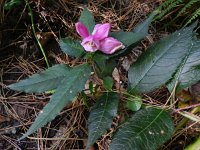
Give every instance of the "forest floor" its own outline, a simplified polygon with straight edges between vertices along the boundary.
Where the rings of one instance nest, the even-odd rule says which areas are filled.
[[[31,150],[35,150],[39,149],[43,150],[50,149],[54,150],[59,149],[84,149],[87,141],[87,119],[90,109],[84,106],[83,102],[80,100],[66,106],[59,115],[50,123],[33,135],[19,142],[17,141],[32,123],[41,109],[46,105],[50,98],[50,94],[28,94],[21,92],[12,91],[7,86],[18,81],[43,70],[47,67],[42,54],[39,48],[32,31],[31,26],[30,14],[24,2],[8,10],[2,10],[6,0],[0,2],[0,85],[0,150],[24,149]],[[89,0],[88,3],[83,0],[45,0],[30,0],[29,3],[33,12],[34,18],[34,25],[36,30],[36,34],[39,39],[51,65],[56,64],[74,64],[74,59],[68,56],[61,51],[58,42],[61,37],[69,37],[78,38],[74,25],[77,22],[83,7],[86,6],[94,15],[96,22],[108,22],[112,24],[112,30],[115,31],[122,29],[126,31],[131,31],[136,25],[144,20],[148,15],[152,11],[161,4],[162,0],[142,0],[138,1],[134,0],[99,0],[94,2]],[[149,31],[150,34],[142,41],[140,45],[136,47],[130,55],[125,58],[120,58],[118,68],[120,78],[125,85],[127,81],[126,65],[134,62],[141,53],[151,44],[175,30],[181,26],[174,24],[167,26],[163,25],[169,20],[165,19],[164,21],[158,21],[153,23]],[[180,150],[196,138],[200,133],[199,126],[189,121],[181,126],[185,128],[179,130],[161,149],[166,150]],[[146,103],[157,105],[164,104],[170,94],[165,87],[147,95],[143,95]],[[108,130],[108,134],[99,139],[92,149],[106,150],[110,141],[110,135]],[[184,118],[176,113],[172,113],[175,124],[178,124]],[[178,98],[184,97],[192,98],[191,94],[186,89]],[[196,98],[199,94],[200,84],[193,85],[193,91],[196,91]],[[188,102],[182,103],[187,105]]]

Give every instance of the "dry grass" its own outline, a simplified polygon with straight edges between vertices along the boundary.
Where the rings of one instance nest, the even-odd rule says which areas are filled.
[[[6,140],[8,147],[10,147],[10,143],[14,143],[11,145],[19,149],[23,149],[24,145],[27,149],[48,149],[57,149],[57,147],[64,149],[67,147],[71,149],[74,147],[78,147],[83,144],[87,136],[87,129],[85,129],[86,125],[85,111],[84,106],[82,100],[78,100],[75,102],[65,107],[65,109],[61,112],[59,117],[54,121],[46,126],[43,131],[39,130],[40,131],[34,136],[38,138],[28,137],[34,140],[25,140],[20,143],[16,141],[21,135],[23,133],[27,130],[27,126],[30,125],[40,111],[47,103],[49,99],[49,95],[45,94],[25,94],[21,92],[14,93],[7,88],[5,84],[9,84],[17,81],[33,74],[42,70],[42,66],[39,66],[42,60],[38,60],[34,62],[29,62],[21,58],[22,59],[18,60],[14,56],[0,62],[2,62],[1,78],[4,80],[1,83],[1,89],[0,102],[1,100],[0,109],[0,113],[2,117],[0,121],[7,124],[2,124],[2,128],[0,130],[2,142]],[[11,79],[14,78],[14,80]]]

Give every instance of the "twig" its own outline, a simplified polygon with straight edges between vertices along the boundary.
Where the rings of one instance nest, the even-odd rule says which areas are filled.
[[[175,131],[177,131],[187,124],[187,123],[190,119],[187,118],[183,118],[177,126],[176,125]],[[193,114],[195,114],[200,111],[200,107],[198,107],[194,108],[191,112]],[[179,114],[180,114],[180,113],[179,112]]]
[[[200,103],[192,105],[182,108],[176,109],[175,112],[176,112],[187,109],[194,108],[200,106]]]

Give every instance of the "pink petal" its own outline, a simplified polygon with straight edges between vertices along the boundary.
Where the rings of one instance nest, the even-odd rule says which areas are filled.
[[[100,46],[100,45],[99,41],[94,39],[95,38],[91,35],[92,36],[89,36],[83,39],[82,43],[81,44],[87,52],[94,52],[98,50]]]
[[[107,37],[108,37],[108,35],[110,31],[111,25],[108,23],[104,23],[106,24],[96,24],[95,26],[92,34],[95,36],[93,37],[99,40],[101,40]]]
[[[101,51],[106,54],[111,54],[117,51],[117,50],[125,48],[125,46],[119,41],[111,37],[107,37],[109,38],[105,38],[105,39],[101,41],[100,46],[100,51]]]
[[[76,30],[81,37],[84,38],[88,37],[89,36],[89,32],[85,25],[80,22],[79,22],[75,24]]]
[[[96,24],[93,30],[92,34],[94,35],[99,27],[103,25],[101,24]]]

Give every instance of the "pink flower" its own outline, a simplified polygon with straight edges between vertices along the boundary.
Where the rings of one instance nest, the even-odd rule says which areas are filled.
[[[106,38],[100,42],[100,51],[101,51],[106,54],[111,54],[117,51],[117,50],[125,48],[125,47],[122,43],[115,39],[111,37],[107,37],[109,38]]]
[[[100,43],[98,39],[97,41],[94,37],[95,36],[89,35],[88,37],[84,38],[82,42],[81,41],[81,45],[85,48],[84,49],[89,52],[93,52],[97,51],[100,47]]]
[[[83,40],[81,43],[81,44],[87,52],[94,52],[98,50],[102,51],[102,52],[107,54],[111,54],[118,50],[122,48],[124,48],[124,46],[122,43],[115,39],[111,37],[108,37],[110,30],[111,27],[109,23],[101,24],[96,24],[93,31],[91,35],[90,35],[88,30],[85,25],[80,22],[79,22],[75,24],[76,28],[76,30],[78,33],[83,39]]]

